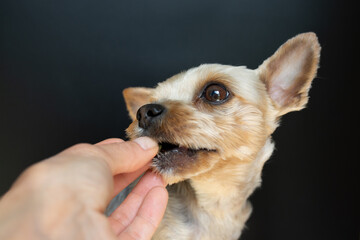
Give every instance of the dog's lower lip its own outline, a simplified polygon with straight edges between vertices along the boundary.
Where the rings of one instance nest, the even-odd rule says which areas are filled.
[[[158,154],[154,157],[153,162],[153,166],[155,170],[161,173],[167,173],[175,174],[176,172],[180,172],[192,166],[197,161],[199,154],[205,154],[210,152],[214,152],[217,150],[209,150],[204,148],[194,149],[182,146],[176,144],[166,143],[159,143],[159,150]]]
[[[159,153],[172,152],[185,152],[185,151],[191,154],[194,154],[199,151],[215,151],[217,150],[207,149],[206,148],[194,149],[190,148],[166,142],[162,142],[164,143],[159,143]]]

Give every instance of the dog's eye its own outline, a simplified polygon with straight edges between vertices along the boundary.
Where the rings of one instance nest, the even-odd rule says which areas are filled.
[[[229,96],[230,95],[228,90],[223,86],[218,84],[212,84],[208,86],[204,89],[203,96],[208,102],[217,104],[218,103],[223,103]]]

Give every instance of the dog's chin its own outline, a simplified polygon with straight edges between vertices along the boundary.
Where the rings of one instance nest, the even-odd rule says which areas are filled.
[[[152,167],[154,171],[162,175],[164,179],[168,184],[172,184],[177,182],[182,181],[190,177],[196,170],[200,158],[206,155],[217,152],[216,150],[203,148],[194,149],[179,145],[166,142],[163,142],[158,145],[160,149],[158,154],[154,158],[152,163]]]

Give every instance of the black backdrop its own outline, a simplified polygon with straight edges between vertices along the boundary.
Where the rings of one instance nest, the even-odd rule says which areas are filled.
[[[60,1],[38,0],[0,0],[0,195],[4,193],[22,170],[31,164],[52,155],[69,146],[79,142],[94,143],[109,137],[125,137],[124,130],[130,123],[121,94],[122,89],[129,86],[152,86],[178,72],[203,63],[219,63],[235,65],[244,65],[255,68],[289,38],[301,32],[316,31],[322,46],[321,66],[310,93],[311,97],[307,109],[284,116],[281,127],[273,134],[277,149],[265,167],[263,174],[263,185],[251,198],[254,210],[241,239],[359,239],[359,203],[355,196],[359,193],[358,156],[354,154],[359,142],[357,113],[359,109],[357,91],[359,42],[354,39],[359,33],[359,26],[356,22],[355,12],[356,7],[345,1],[327,0],[224,1],[118,0],[64,0]]]

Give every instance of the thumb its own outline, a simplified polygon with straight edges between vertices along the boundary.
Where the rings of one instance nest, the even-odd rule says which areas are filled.
[[[114,175],[122,173],[131,172],[135,171],[146,165],[157,154],[158,150],[158,145],[155,141],[150,138],[146,137],[141,137],[132,141],[120,142],[115,142],[107,144],[101,144],[95,145],[99,148],[105,153],[104,156],[105,156],[104,160],[108,163],[113,174]]]

